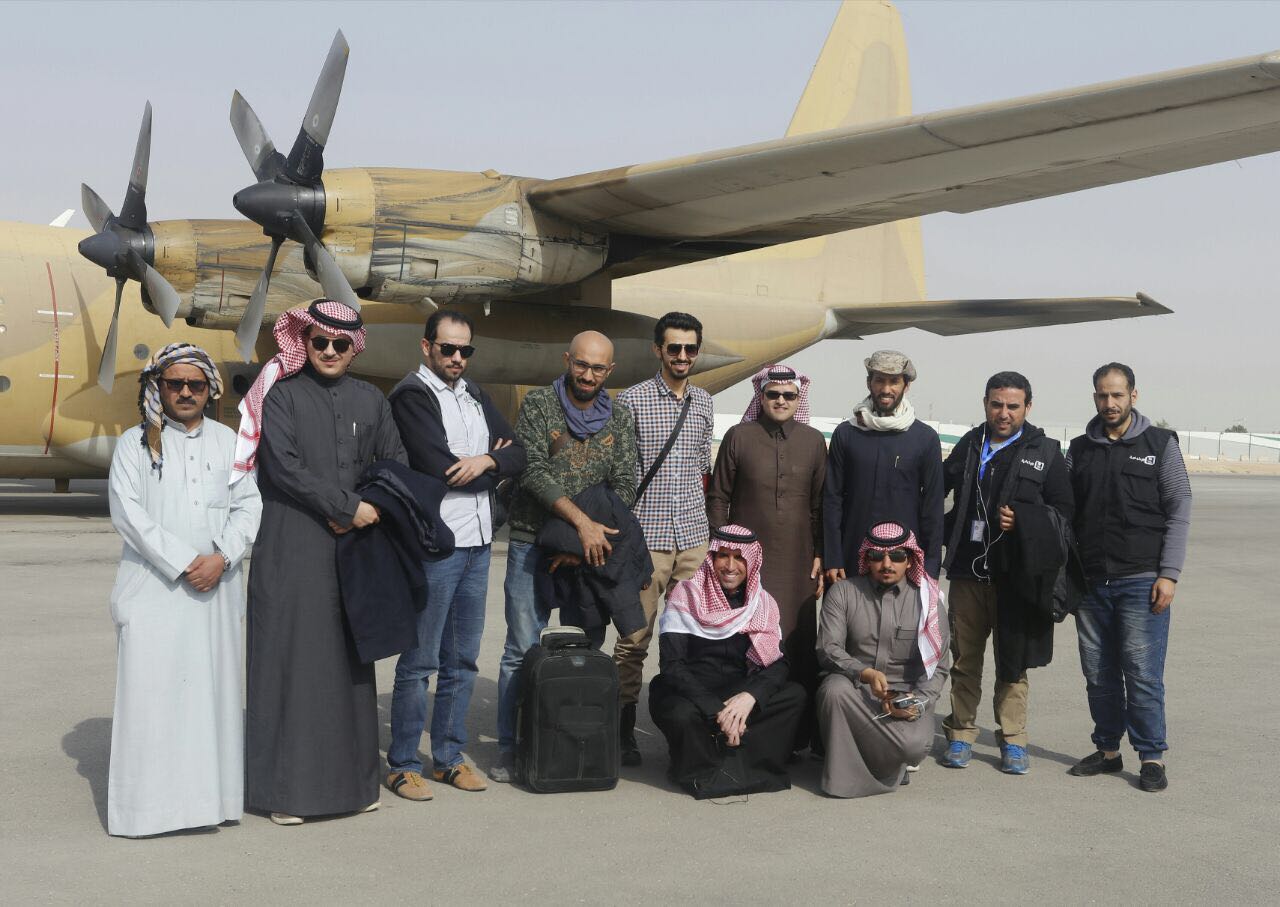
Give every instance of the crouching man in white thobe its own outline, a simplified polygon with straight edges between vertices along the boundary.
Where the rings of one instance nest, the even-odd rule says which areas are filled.
[[[240,563],[258,528],[262,502],[252,476],[228,485],[237,435],[232,429],[203,417],[206,403],[221,396],[221,381],[210,356],[198,347],[177,342],[162,349],[140,375],[142,424],[125,432],[117,442],[110,470],[109,493],[111,521],[124,540],[121,562],[111,597],[111,612],[118,633],[118,662],[108,790],[108,833],[137,837],[237,820],[242,816],[244,767],[241,624],[245,610],[245,594]]]

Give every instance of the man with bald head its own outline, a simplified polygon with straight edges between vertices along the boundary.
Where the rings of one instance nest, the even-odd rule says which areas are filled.
[[[539,600],[534,581],[538,572],[548,570],[550,558],[535,544],[536,535],[550,516],[560,517],[576,529],[587,562],[601,566],[611,551],[609,537],[617,531],[595,521],[573,503],[572,498],[588,487],[604,483],[629,506],[635,500],[637,451],[634,425],[630,411],[621,403],[613,401],[605,387],[614,367],[612,342],[600,332],[588,331],[575,335],[564,357],[566,371],[549,386],[534,389],[523,399],[514,432],[527,451],[527,465],[512,500],[509,520],[510,534],[504,587],[507,634],[499,672],[498,730],[500,758],[489,774],[497,782],[513,781],[518,693],[515,674],[527,650],[535,644],[548,619],[548,604]]]

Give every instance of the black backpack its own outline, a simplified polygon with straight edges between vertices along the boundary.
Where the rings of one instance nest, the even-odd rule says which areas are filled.
[[[618,781],[620,761],[619,734],[619,683],[616,665],[610,655],[590,647],[583,631],[572,627],[545,628],[539,643],[527,652],[520,667],[516,765],[518,775],[531,791],[543,793],[613,789]]]

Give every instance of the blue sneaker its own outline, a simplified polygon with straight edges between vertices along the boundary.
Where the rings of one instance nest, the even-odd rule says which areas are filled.
[[[971,760],[972,750],[972,744],[961,741],[952,741],[944,755],[942,762],[944,766],[952,768],[966,768]]]
[[[1029,772],[1029,757],[1026,750],[1022,746],[1011,744],[1002,745],[1002,761],[1001,770],[1007,774],[1024,775]]]

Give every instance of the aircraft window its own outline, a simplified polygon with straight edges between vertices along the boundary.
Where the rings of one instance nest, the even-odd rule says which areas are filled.
[[[0,393],[7,392],[10,388],[11,384],[10,379],[6,376],[0,375]]]
[[[150,354],[149,348],[144,344],[136,344],[132,351],[135,358],[140,361],[145,361]]]

